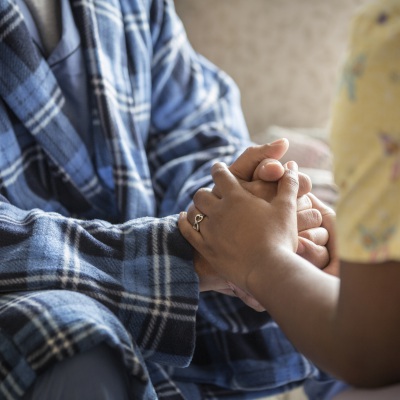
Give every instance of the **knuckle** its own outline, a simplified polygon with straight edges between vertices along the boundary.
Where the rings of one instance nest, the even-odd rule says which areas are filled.
[[[324,247],[319,245],[320,251],[318,255],[318,256],[313,263],[319,268],[321,269],[325,268],[328,264],[330,259],[328,250]]]
[[[311,213],[311,217],[312,221],[314,221],[317,226],[320,226],[322,223],[322,215],[320,211],[316,209],[310,209]]]
[[[251,155],[257,151],[257,149],[261,146],[257,146],[253,145],[248,147],[247,147],[245,151],[244,150],[244,154],[249,155]]]
[[[321,269],[327,266],[329,262],[329,253],[326,247],[322,246],[316,245],[312,242],[305,241],[303,242],[304,250],[301,255],[302,257],[310,262],[317,267]]]
[[[299,236],[310,241],[315,242],[316,236],[314,232],[315,231],[310,230],[306,230],[299,233]]]
[[[309,209],[297,212],[298,220],[298,224],[302,229],[303,230],[311,228],[313,228],[321,226],[322,222],[322,216],[320,212],[318,210],[314,209]]]
[[[198,189],[194,196],[194,198],[200,198],[204,196],[209,190],[206,188],[202,188]]]
[[[208,191],[208,189],[204,188],[199,188],[195,194],[194,194],[193,198],[193,202],[195,205],[202,201],[202,200]]]
[[[222,165],[219,164],[217,165],[213,168],[212,174],[214,178],[217,177],[218,177],[223,174],[224,174],[224,169]]]
[[[213,165],[211,170],[213,175],[219,171],[220,172],[224,167],[226,165],[220,162],[218,162]]]
[[[299,187],[301,188],[301,192],[305,193],[303,194],[310,192],[312,188],[312,183],[311,178],[307,175],[303,173],[299,172]]]
[[[261,146],[259,145],[252,145],[248,147],[243,151],[242,156],[244,159],[248,159],[252,160],[256,159],[260,162],[262,158],[259,153],[260,153]]]
[[[287,214],[293,215],[291,214],[296,215],[297,211],[297,204],[293,201],[290,199],[282,199],[280,200],[279,200],[281,207],[289,213]]]
[[[327,243],[329,239],[329,234],[327,230],[322,227],[319,227],[315,228],[309,229],[299,232],[299,237],[305,238],[306,239],[318,245],[320,245],[325,246]]]
[[[299,197],[298,196],[297,203],[298,210],[302,210],[311,209],[312,207],[312,203],[310,198],[306,195],[303,195]]]

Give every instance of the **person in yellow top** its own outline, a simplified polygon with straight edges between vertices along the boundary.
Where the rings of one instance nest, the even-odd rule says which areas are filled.
[[[355,387],[374,388],[400,383],[400,179],[400,0],[382,0],[370,4],[359,12],[353,22],[348,54],[334,104],[331,125],[331,138],[334,157],[334,174],[340,193],[337,209],[336,228],[334,213],[327,208],[323,211],[325,227],[329,229],[331,236],[328,244],[333,252],[336,248],[340,265],[340,278],[326,274],[295,254],[298,244],[296,232],[296,198],[298,187],[297,163],[289,162],[279,183],[276,197],[270,202],[256,198],[244,190],[224,164],[216,164],[212,171],[215,184],[214,191],[200,190],[194,197],[195,206],[181,216],[179,224],[182,233],[222,277],[238,286],[246,297],[247,292],[257,299],[274,318],[297,348],[323,370]],[[191,227],[200,214],[202,219],[196,231]]]
[[[331,130],[331,142],[335,160],[335,179],[340,189],[341,195],[337,208],[337,225],[338,247],[342,259],[352,262],[372,263],[385,261],[389,259],[400,259],[399,197],[400,181],[400,6],[400,1],[386,0],[374,3],[358,14],[355,20],[349,46],[349,54],[344,70],[338,93],[334,105]]]

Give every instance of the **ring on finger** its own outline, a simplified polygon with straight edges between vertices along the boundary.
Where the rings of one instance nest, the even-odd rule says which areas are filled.
[[[205,215],[202,214],[200,213],[195,215],[195,220],[193,225],[193,229],[194,229],[198,232],[200,232],[200,224],[203,220],[205,216]]]

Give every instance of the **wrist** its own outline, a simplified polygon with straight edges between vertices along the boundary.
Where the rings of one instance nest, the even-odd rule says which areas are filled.
[[[274,247],[270,247],[264,254],[268,255],[258,263],[256,263],[247,276],[245,284],[245,289],[257,299],[268,299],[269,295],[275,291],[285,279],[285,275],[288,273],[286,264],[290,257],[295,256],[294,252],[283,246],[276,246]]]

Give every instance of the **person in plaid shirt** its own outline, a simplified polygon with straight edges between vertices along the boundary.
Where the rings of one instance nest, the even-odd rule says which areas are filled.
[[[210,168],[217,160],[232,164],[251,144],[240,108],[239,93],[229,77],[192,50],[170,0],[80,0],[42,1],[0,0],[0,291],[0,399],[170,399],[253,398],[286,390],[317,374],[316,368],[294,349],[267,313],[254,311],[237,298],[223,294],[230,291],[229,286],[210,271],[204,261],[197,257],[177,229],[178,213],[188,207],[197,189],[211,186]],[[280,158],[288,144],[283,141],[270,145],[249,148],[232,166],[237,177],[251,182],[254,170],[263,158]],[[322,241],[303,245],[304,256],[313,259],[318,267],[325,267],[329,255]],[[299,222],[305,222],[304,230],[319,226],[318,210],[311,210],[304,196],[299,198]],[[304,176],[304,193],[311,190]]]

